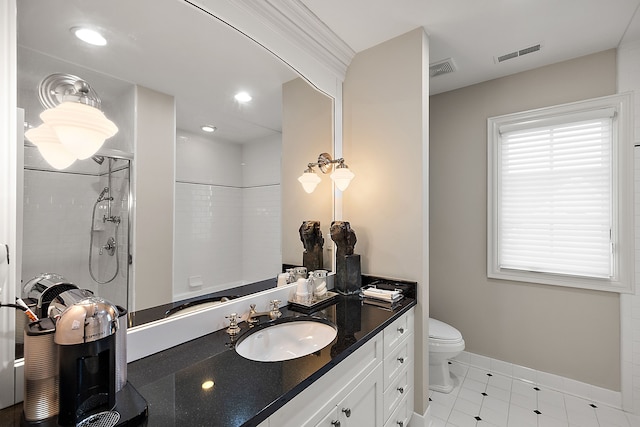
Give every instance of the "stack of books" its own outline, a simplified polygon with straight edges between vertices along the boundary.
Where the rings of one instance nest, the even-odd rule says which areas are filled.
[[[365,303],[371,304],[385,308],[391,309],[395,308],[396,304],[403,298],[402,292],[398,290],[392,290],[380,289],[374,286],[370,286],[362,289],[362,294]]]

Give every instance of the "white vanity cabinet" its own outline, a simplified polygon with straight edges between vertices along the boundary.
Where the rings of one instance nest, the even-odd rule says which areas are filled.
[[[384,394],[383,401],[384,407],[383,414],[385,427],[407,427],[413,412],[414,380],[414,310],[413,308],[384,329],[384,360],[383,364],[384,378]]]
[[[277,426],[286,427],[406,427],[413,412],[414,333],[414,309],[412,308],[397,319],[382,332],[375,336],[276,412],[259,427]]]
[[[346,426],[381,426],[383,417],[382,396],[383,379],[382,370],[382,334],[378,334],[353,353],[272,415],[269,419],[270,426],[287,427],[304,427],[327,426],[331,427]],[[373,414],[372,422],[364,422],[358,425],[356,420],[366,419]]]

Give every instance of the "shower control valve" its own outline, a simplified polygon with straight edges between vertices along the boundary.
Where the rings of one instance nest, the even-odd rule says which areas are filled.
[[[115,254],[116,247],[116,243],[114,237],[110,237],[105,245],[101,246],[99,252],[100,256],[101,254],[102,256],[105,249],[111,257]]]

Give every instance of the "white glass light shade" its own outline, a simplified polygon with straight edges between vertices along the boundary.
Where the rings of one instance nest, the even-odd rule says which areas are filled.
[[[69,152],[59,141],[54,131],[47,124],[43,124],[38,127],[30,129],[25,132],[27,139],[37,146],[39,151],[45,160],[53,167],[60,170],[69,167],[76,159],[75,155]]]
[[[346,167],[337,167],[334,171],[330,176],[336,185],[341,191],[345,191],[348,186],[355,175]]]
[[[312,172],[305,172],[297,179],[302,185],[304,190],[309,194],[313,192],[317,186],[321,179],[316,173]]]
[[[104,116],[102,112],[96,108],[82,103],[66,101],[53,108],[44,111],[39,115],[43,121],[53,129],[62,144],[79,159],[85,159],[90,157],[98,151],[106,139],[112,137],[118,130],[117,126]]]

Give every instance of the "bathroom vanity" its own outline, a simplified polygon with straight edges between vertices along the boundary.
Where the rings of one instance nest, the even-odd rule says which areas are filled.
[[[128,367],[129,380],[145,398],[149,405],[148,425],[158,426],[181,425],[205,426],[318,426],[336,427],[341,426],[406,426],[413,412],[414,328],[414,298],[406,297],[391,310],[363,303],[359,297],[338,296],[336,302],[310,315],[329,321],[337,326],[337,336],[331,344],[314,353],[296,359],[273,362],[258,362],[243,358],[234,349],[235,340],[224,329],[130,363]],[[284,307],[282,317],[303,317],[310,316]],[[242,322],[240,335],[248,330],[247,322]]]
[[[307,319],[311,316],[336,326],[336,338],[329,344],[306,356],[275,362],[256,362],[243,357],[236,352],[235,345],[249,329],[245,321],[240,323],[241,331],[235,338],[226,333],[226,327],[210,325],[214,331],[190,340],[193,331],[165,328],[155,338],[165,343],[164,350],[148,352],[146,356],[128,364],[128,379],[149,404],[149,416],[144,424],[151,426],[190,425],[194,426],[327,427],[361,426],[406,427],[413,412],[415,283],[394,281],[394,286],[404,287],[405,297],[391,309],[365,304],[359,296],[339,296],[327,306],[310,314],[297,312],[287,307],[281,309],[281,319]],[[19,425],[22,403],[0,411],[0,419],[8,425]],[[240,298],[235,306],[231,302],[215,307],[223,312],[247,310],[255,298]],[[136,335],[127,352],[140,353],[138,343],[146,340]],[[182,343],[166,349],[173,336],[180,335]],[[265,315],[253,331],[271,323]],[[202,318],[188,314],[183,320]],[[148,339],[143,347],[154,347]],[[194,326],[186,322],[172,323]]]

